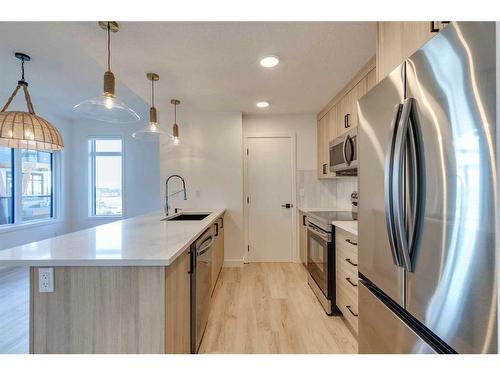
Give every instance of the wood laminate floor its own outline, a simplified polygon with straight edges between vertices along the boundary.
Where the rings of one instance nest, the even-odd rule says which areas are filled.
[[[357,353],[357,342],[346,326],[341,317],[328,317],[307,284],[307,272],[303,265],[291,263],[252,263],[240,268],[224,268],[214,292],[211,311],[199,352],[204,353]]]
[[[0,354],[29,353],[29,271],[28,267],[0,267]]]

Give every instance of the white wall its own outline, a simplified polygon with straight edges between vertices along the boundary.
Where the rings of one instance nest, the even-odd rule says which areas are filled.
[[[37,241],[66,233],[71,230],[71,221],[69,209],[70,189],[71,152],[71,124],[69,120],[52,116],[45,116],[46,119],[59,128],[65,144],[65,148],[61,151],[56,153],[56,163],[60,163],[60,174],[56,178],[55,188],[57,193],[57,200],[55,203],[57,219],[47,224],[12,229],[0,229],[0,250],[27,243]]]
[[[265,134],[295,134],[297,137],[297,170],[316,170],[317,151],[316,138],[317,137],[316,118],[315,114],[300,114],[298,115],[247,115],[243,116],[243,127],[245,136]]]
[[[165,190],[165,180],[172,174],[179,174],[185,178],[187,188],[188,200],[184,201],[181,193],[170,198],[171,207],[211,210],[215,208],[226,208],[225,223],[225,265],[242,265],[244,253],[243,200],[242,135],[242,117],[240,112],[201,112],[184,108],[178,112],[181,142],[180,146],[172,146],[169,136],[164,138],[160,146],[160,170],[161,202],[163,202]],[[180,189],[179,181],[173,181],[169,187],[171,193]]]
[[[134,125],[126,124],[110,124],[101,122],[85,120],[77,120],[72,125],[72,166],[71,170],[72,196],[70,207],[71,213],[71,230],[78,230],[106,223],[117,219],[89,218],[89,200],[90,196],[89,185],[88,140],[90,136],[121,136],[123,141],[124,172],[124,218],[131,217],[161,209],[158,199],[159,191],[158,181],[159,169],[159,143],[135,140],[130,134],[144,125],[142,121]]]
[[[350,195],[357,187],[357,178],[350,177],[331,180],[318,180],[317,175],[317,129],[316,114],[285,115],[247,115],[243,117],[243,126],[244,136],[263,134],[295,134],[297,139],[297,205],[302,208],[327,208],[345,210],[351,210]]]

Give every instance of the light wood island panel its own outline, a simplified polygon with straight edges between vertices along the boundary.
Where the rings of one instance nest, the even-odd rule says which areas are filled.
[[[30,353],[189,353],[189,255],[187,251],[182,254],[168,267],[159,266],[95,267],[54,267],[54,293],[38,293],[38,267],[30,267],[30,291]]]

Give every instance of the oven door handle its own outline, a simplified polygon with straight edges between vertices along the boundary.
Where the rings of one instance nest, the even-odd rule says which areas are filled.
[[[330,242],[330,238],[329,235],[317,229],[310,224],[309,224],[307,228],[308,230],[309,231],[317,235],[322,239],[327,242]]]

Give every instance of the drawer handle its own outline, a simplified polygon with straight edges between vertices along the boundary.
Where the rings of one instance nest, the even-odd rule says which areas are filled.
[[[358,314],[354,313],[351,309],[351,307],[352,306],[348,305],[346,307],[349,311],[354,317],[358,317]]]
[[[345,239],[346,242],[354,246],[355,246],[359,245],[357,243],[352,241],[349,239]]]
[[[345,261],[346,261],[353,266],[357,267],[358,265],[357,263],[353,263],[350,258],[346,258]]]
[[[353,283],[350,278],[351,277],[347,277],[345,278],[347,282],[348,281],[353,287],[357,287],[359,285],[354,283]]]

